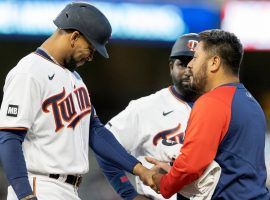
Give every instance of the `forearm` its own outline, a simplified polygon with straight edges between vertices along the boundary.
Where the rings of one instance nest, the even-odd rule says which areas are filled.
[[[98,156],[96,156],[98,163],[103,172],[110,183],[116,192],[124,199],[129,200],[133,199],[138,195],[136,191],[128,179],[124,171],[120,169],[119,168],[119,167],[112,163],[105,160]]]
[[[160,186],[160,191],[163,196],[167,198],[180,190],[184,186],[199,178],[210,163],[215,159],[219,146],[226,134],[229,126],[229,119],[231,115],[229,108],[223,102],[211,97],[206,97],[198,100],[195,105],[190,116],[183,145],[181,149],[181,152],[174,162],[173,166],[168,174],[164,175],[161,179]]]
[[[191,143],[190,144],[187,137],[187,142],[181,150],[181,153],[174,162],[172,167],[168,174],[162,176],[160,180],[160,191],[162,195],[166,198],[168,198],[183,188],[184,186],[189,184],[199,178],[208,165],[209,165],[214,158],[214,151],[205,147],[203,142],[197,143],[196,141]]]
[[[89,142],[90,147],[92,148],[95,153],[106,160],[107,160],[115,164],[120,168],[131,173],[133,173],[133,169],[139,162],[138,160],[129,154],[127,152],[116,139],[110,131],[108,130],[103,126],[98,126],[100,127],[92,127],[90,131]]]
[[[200,138],[199,133],[197,137],[198,138],[194,139],[186,136],[186,140],[181,150],[181,153],[174,162],[172,167],[168,174],[161,177],[160,184],[160,191],[162,195],[166,198],[168,198],[183,188],[184,186],[189,184],[199,178],[207,167],[213,160],[215,156],[217,149],[218,143],[215,139],[211,138],[212,144],[205,146],[206,142],[205,139]]]
[[[0,158],[5,172],[9,183],[13,188],[18,198],[21,199],[27,196],[32,194],[32,190],[28,180],[26,165],[24,158],[22,149],[21,142],[18,138],[9,136],[8,137],[4,137],[3,138],[4,134],[1,130],[0,135],[1,133],[0,150]]]

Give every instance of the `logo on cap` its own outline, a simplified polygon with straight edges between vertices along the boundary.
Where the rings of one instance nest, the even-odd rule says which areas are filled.
[[[189,40],[186,45],[190,50],[190,51],[194,51],[198,43],[198,41],[194,40]]]

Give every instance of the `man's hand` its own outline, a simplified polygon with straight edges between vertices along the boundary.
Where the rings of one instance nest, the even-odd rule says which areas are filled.
[[[133,171],[134,175],[139,176],[140,180],[146,185],[151,187],[152,189],[156,191],[157,190],[156,186],[153,181],[152,176],[157,173],[155,170],[150,170],[145,167],[139,163],[134,167]]]
[[[148,162],[153,164],[155,165],[155,169],[159,169],[159,171],[157,172],[164,174],[168,173],[170,171],[171,167],[168,163],[157,160],[151,157],[145,157],[145,158]]]
[[[149,198],[143,195],[138,194],[133,200],[151,200],[151,198]]]
[[[161,177],[165,174],[157,173],[153,175],[152,178],[153,181],[155,185],[155,186],[156,187],[151,189],[155,190],[156,193],[160,194],[160,183]]]
[[[158,193],[160,193],[160,181],[162,176],[170,171],[171,167],[168,163],[157,160],[151,157],[145,157],[146,161],[148,161],[150,163],[155,165],[151,170],[157,171],[155,172],[157,173],[153,174],[152,179],[155,186],[155,187],[151,189],[155,190]]]

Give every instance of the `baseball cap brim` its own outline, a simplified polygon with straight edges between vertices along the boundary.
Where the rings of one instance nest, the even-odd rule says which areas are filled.
[[[109,56],[106,49],[105,45],[102,45],[90,39],[88,39],[89,41],[94,47],[103,57],[108,58],[109,58]]]
[[[178,52],[173,52],[170,57],[170,58],[182,56],[189,56],[193,57],[194,55],[194,51],[180,51]]]

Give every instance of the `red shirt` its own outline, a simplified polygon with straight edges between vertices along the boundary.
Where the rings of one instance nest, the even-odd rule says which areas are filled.
[[[184,186],[199,178],[207,167],[215,158],[219,145],[227,132],[230,123],[232,99],[236,89],[232,86],[221,86],[201,96],[195,103],[190,116],[183,145],[181,149],[180,154],[175,161],[169,173],[163,176],[162,176],[160,184],[160,193],[167,199],[177,192]]]

